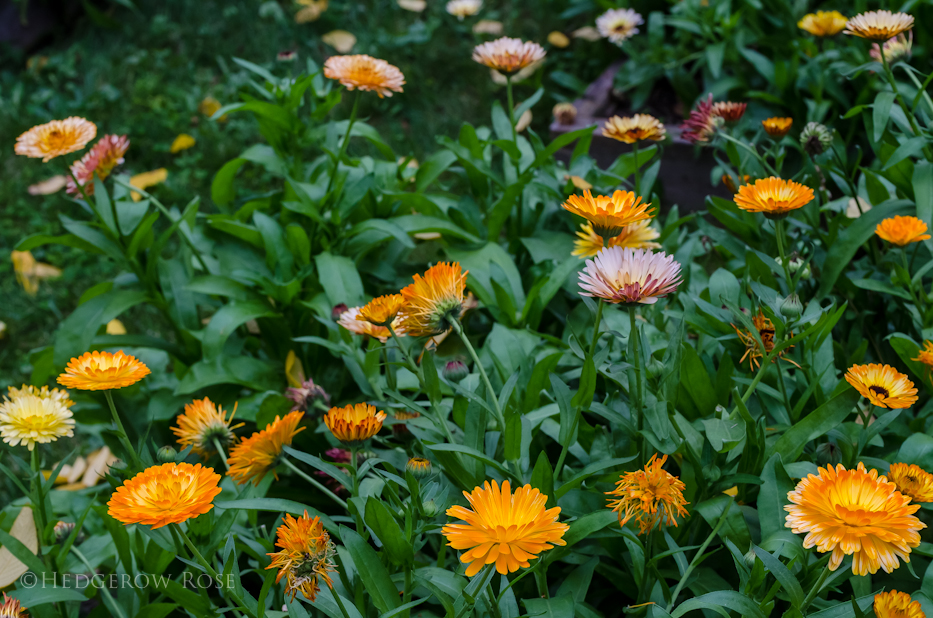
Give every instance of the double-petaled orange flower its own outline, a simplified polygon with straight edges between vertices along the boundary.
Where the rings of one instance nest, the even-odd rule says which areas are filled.
[[[887,592],[882,592],[875,595],[873,607],[874,613],[876,618],[925,618],[925,614],[919,601],[913,600],[909,594],[895,590]]]
[[[787,135],[793,123],[793,119],[788,117],[772,117],[762,121],[762,125],[767,134],[771,137],[777,139],[781,138]]]
[[[837,11],[820,11],[806,15],[797,23],[798,27],[815,36],[822,37],[834,36],[845,29],[848,20],[844,15]]]
[[[85,147],[97,134],[96,125],[81,117],[70,117],[63,120],[55,120],[45,124],[33,127],[18,137],[15,146],[15,154],[35,158],[42,158],[45,163],[53,158],[77,151]]]
[[[279,569],[276,579],[276,584],[285,576],[287,582],[285,593],[293,599],[298,592],[302,593],[309,602],[313,602],[320,589],[319,581],[326,583],[328,587],[333,587],[329,573],[336,570],[333,559],[336,549],[318,516],[310,519],[306,510],[303,516],[297,519],[287,513],[282,526],[278,527],[276,545],[281,551],[266,554],[273,559],[267,569]]]
[[[574,248],[572,255],[584,258],[596,256],[605,246],[639,249],[656,249],[662,246],[654,241],[660,237],[660,233],[650,225],[649,219],[625,226],[620,234],[610,238],[606,241],[594,231],[592,225],[588,223],[581,225],[581,229],[575,234],[579,237],[574,242]]]
[[[462,271],[460,263],[439,263],[427,270],[422,276],[416,273],[413,277],[413,282],[400,291],[404,304],[400,314],[401,325],[407,335],[414,336],[432,336],[446,332],[452,327],[453,321],[459,318],[464,311],[464,297],[468,271]]]
[[[743,103],[728,101],[714,103],[711,110],[713,115],[720,118],[729,123],[734,123],[741,119],[745,112],[747,107],[747,103]]]
[[[127,355],[120,351],[114,354],[106,351],[93,351],[72,359],[66,367],[65,372],[58,377],[58,383],[69,388],[74,388],[80,390],[113,390],[133,385],[151,373],[147,367],[133,356]]]
[[[233,429],[243,426],[244,423],[232,425],[235,408],[228,419],[225,410],[206,397],[201,400],[197,400],[185,405],[184,413],[177,417],[178,426],[171,428],[182,448],[192,447],[193,451],[205,458],[211,453],[217,450],[217,443],[224,449],[235,441],[235,435]]]
[[[473,510],[458,505],[447,509],[447,515],[464,521],[466,523],[445,525],[442,530],[451,548],[464,551],[460,557],[461,562],[469,565],[465,573],[469,577],[475,576],[486,564],[494,564],[498,573],[505,574],[530,566],[530,560],[536,559],[541,552],[550,549],[555,545],[566,545],[562,538],[570,526],[558,522],[561,507],[546,509],[547,497],[529,485],[517,488],[513,496],[509,480],[503,483],[501,489],[496,481],[486,481],[483,487],[476,487],[471,493],[463,492]]]
[[[210,468],[184,463],[166,463],[148,468],[118,487],[108,503],[109,513],[113,518],[125,524],[137,523],[151,526],[155,529],[174,523],[178,524],[208,512],[213,508],[212,500],[222,491],[218,485],[221,477]]]
[[[620,527],[624,525],[633,518],[639,526],[639,534],[643,534],[651,530],[659,523],[677,526],[676,516],[687,517],[686,503],[682,493],[686,487],[680,479],[662,468],[668,456],[654,454],[643,469],[622,474],[614,489],[606,494],[615,497],[608,500],[608,506],[619,515]]]
[[[928,227],[926,223],[914,216],[895,216],[885,219],[876,226],[875,233],[882,239],[895,245],[903,247],[909,244],[930,239],[931,235],[927,233]]]
[[[660,141],[666,139],[666,130],[663,124],[656,118],[647,114],[636,114],[630,117],[613,116],[606,121],[602,131],[602,135],[629,144],[645,140]]]
[[[267,473],[275,470],[285,446],[290,446],[295,436],[306,428],[297,426],[304,415],[304,411],[294,411],[281,418],[277,415],[272,423],[262,430],[243,440],[234,446],[228,459],[229,471],[226,473],[241,485],[251,480],[256,485],[264,478]]]
[[[378,433],[382,428],[386,415],[383,411],[379,411],[372,405],[365,403],[360,403],[343,407],[332,407],[324,416],[324,422],[333,435],[340,441],[349,446],[357,446]]]
[[[740,187],[734,197],[735,202],[739,208],[751,212],[759,212],[771,219],[780,219],[785,217],[792,211],[802,207],[814,199],[814,190],[797,182],[785,180],[775,177],[756,180],[754,184],[745,184]]]
[[[324,70],[325,77],[336,80],[349,90],[374,91],[380,98],[392,96],[394,92],[403,92],[402,87],[405,83],[404,76],[398,68],[383,60],[366,55],[348,55],[344,56],[332,56],[325,61]]]
[[[404,304],[404,299],[401,294],[392,294],[375,298],[360,309],[355,319],[368,322],[379,327],[387,327],[394,322]]]
[[[897,487],[900,492],[916,502],[933,502],[933,475],[915,464],[895,463],[890,465],[888,477]]]
[[[610,238],[619,235],[626,226],[651,218],[650,203],[642,203],[642,199],[633,192],[619,191],[614,192],[612,196],[593,196],[590,191],[584,191],[582,196],[572,194],[562,206],[564,209],[585,219],[591,223],[596,233],[604,238]]]
[[[870,364],[868,365],[852,365],[844,377],[862,396],[868,398],[873,405],[885,408],[908,408],[918,400],[917,390],[907,376],[888,365]]]

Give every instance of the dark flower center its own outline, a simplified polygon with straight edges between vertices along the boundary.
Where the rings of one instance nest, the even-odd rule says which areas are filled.
[[[875,385],[869,387],[870,391],[883,398],[887,398],[890,396],[888,390],[883,387]]]

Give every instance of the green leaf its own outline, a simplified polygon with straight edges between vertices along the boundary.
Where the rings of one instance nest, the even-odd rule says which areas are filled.
[[[575,438],[577,412],[572,403],[570,390],[562,380],[555,374],[551,374],[550,379],[552,390],[560,411],[560,428],[558,442],[563,446],[569,446]]]
[[[555,598],[535,599],[522,599],[529,616],[533,616],[536,618],[574,618],[574,608],[575,604],[573,596],[569,595],[566,595]]]
[[[301,516],[306,512],[312,517],[319,517],[325,528],[340,539],[338,525],[328,516],[322,513],[313,507],[291,500],[276,498],[248,498],[233,500],[219,500],[214,503],[218,509],[227,510],[267,511],[291,514]]]
[[[569,491],[591,476],[604,470],[627,463],[635,459],[636,455],[626,457],[609,459],[594,462],[585,467],[579,472],[562,484],[557,490],[555,495],[558,499],[563,496]]]
[[[902,288],[896,287],[889,282],[875,279],[862,279],[860,280],[854,280],[853,283],[856,287],[877,293],[893,295],[908,301],[912,300],[910,294]]]
[[[896,461],[911,464],[915,464],[927,470],[933,469],[933,437],[922,433],[915,433],[903,442],[898,452]]]
[[[850,388],[831,399],[804,418],[784,433],[768,450],[768,456],[774,453],[779,453],[789,461],[795,461],[808,442],[826,434],[844,421],[853,411],[860,394],[855,390]]]
[[[597,374],[593,358],[588,356],[585,361],[581,375],[577,393],[573,398],[571,402],[573,406],[583,410],[588,410],[593,400],[595,391]]]
[[[923,161],[915,164],[912,181],[916,205],[916,216],[929,225],[933,224],[933,165],[929,162]]]
[[[439,150],[421,164],[419,167],[415,177],[415,187],[417,192],[422,192],[426,189],[445,171],[457,160],[457,155],[449,150]]]
[[[504,475],[512,478],[511,472],[502,464],[487,456],[483,453],[475,449],[457,444],[442,443],[438,444],[425,445],[433,452],[456,452],[466,455],[494,468]]]
[[[364,300],[363,284],[354,262],[349,258],[342,256],[336,256],[325,252],[315,256],[315,262],[320,282],[332,307],[342,303],[350,307],[361,305]]]
[[[147,301],[147,294],[138,291],[120,290],[105,293],[94,297],[78,307],[62,322],[55,336],[54,361],[57,366],[63,366],[73,357],[78,356],[88,350],[99,328],[132,307]]]
[[[773,575],[790,598],[791,602],[795,608],[799,609],[803,602],[804,598],[804,593],[798,581],[789,570],[777,557],[757,546],[752,546],[756,555],[762,562],[769,572]]]
[[[807,614],[807,618],[855,618],[855,612],[851,603],[843,602],[824,610]],[[871,608],[876,593],[857,598],[855,601],[860,611],[866,612]]]
[[[872,122],[873,124],[873,141],[878,142],[883,136],[888,123],[891,108],[895,100],[895,95],[893,92],[881,91],[876,95],[873,106]]]
[[[901,360],[920,381],[928,382],[930,379],[930,368],[918,361],[914,360],[918,357],[920,346],[911,338],[901,333],[894,333],[888,337],[888,341]]]
[[[568,547],[573,545],[583,540],[590,535],[600,531],[613,524],[618,524],[619,519],[617,514],[607,509],[589,513],[569,523],[569,529],[565,534],[563,538]]]
[[[235,158],[223,165],[220,170],[216,173],[211,186],[211,198],[214,203],[221,207],[227,206],[233,202],[235,198],[235,190],[233,182],[238,170],[248,161],[243,158]]]
[[[22,588],[9,592],[8,596],[18,599],[23,607],[30,609],[50,603],[72,603],[72,602],[83,603],[89,599],[78,590],[73,588],[67,588],[52,586],[42,585],[31,588]]]
[[[764,614],[752,598],[735,591],[714,591],[688,600],[678,606],[671,614],[672,618],[679,618],[691,611],[707,609],[724,608],[734,611],[745,618],[765,618]]]
[[[766,540],[773,535],[785,530],[786,512],[783,507],[788,493],[793,490],[794,486],[782,463],[782,457],[780,453],[774,453],[765,464],[761,474],[762,485],[759,489],[757,504],[762,539]]]
[[[340,537],[352,558],[355,569],[367,592],[372,603],[382,612],[387,612],[399,607],[399,593],[389,574],[375,550],[356,532],[344,526],[340,526]]]
[[[546,452],[542,450],[539,454],[531,475],[530,484],[537,489],[543,494],[548,497],[548,508],[552,506],[552,502],[556,503],[554,496],[554,488],[553,469]]]
[[[443,218],[417,214],[395,217],[389,220],[401,229],[407,234],[433,232],[471,242],[479,242],[479,238],[447,220]]]
[[[204,330],[202,342],[205,359],[217,358],[223,355],[225,343],[238,327],[247,322],[262,317],[273,317],[277,314],[265,302],[251,301],[234,301],[225,305],[213,315],[210,321]]]
[[[390,560],[397,565],[411,564],[413,560],[413,549],[403,533],[396,518],[391,514],[380,498],[370,496],[366,499],[365,514],[365,520],[382,544]]]
[[[164,618],[170,614],[174,610],[178,607],[176,604],[166,603],[154,603],[142,607],[135,617],[136,618]]]

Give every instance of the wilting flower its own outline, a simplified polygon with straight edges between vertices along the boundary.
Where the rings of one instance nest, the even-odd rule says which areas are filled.
[[[876,226],[875,233],[882,239],[895,245],[902,247],[912,243],[930,239],[930,234],[926,233],[928,229],[927,224],[915,216],[895,216],[885,219]]]
[[[819,155],[831,146],[833,142],[833,135],[831,130],[822,124],[815,122],[809,122],[802,131],[800,137],[800,141],[801,145],[805,151],[812,156]]]
[[[617,498],[608,500],[608,507],[619,515],[620,526],[624,526],[633,517],[639,526],[639,534],[643,534],[651,530],[659,523],[677,526],[676,516],[687,517],[686,503],[682,493],[686,487],[680,479],[662,468],[668,456],[654,454],[643,469],[621,475],[615,489],[606,493]]]
[[[879,41],[885,41],[911,29],[914,24],[914,17],[903,12],[893,13],[888,10],[877,10],[859,14],[848,21],[844,33],[868,39]]]
[[[228,419],[225,410],[206,397],[201,400],[197,400],[185,405],[184,413],[177,417],[178,426],[171,428],[182,448],[192,447],[193,451],[205,458],[212,452],[216,451],[215,441],[220,444],[221,448],[225,448],[234,442],[236,437],[233,430],[245,424],[232,425],[235,408]]]
[[[285,446],[290,446],[295,436],[306,428],[297,426],[305,413],[301,411],[293,411],[281,418],[277,415],[272,423],[263,429],[242,440],[234,446],[228,459],[229,468],[228,473],[240,486],[251,480],[257,486],[267,473],[274,470]]]
[[[602,135],[629,144],[644,140],[661,141],[666,138],[666,130],[663,124],[654,117],[647,114],[636,114],[631,117],[624,117],[614,116],[608,119],[603,128]]]
[[[874,599],[873,610],[876,618],[925,618],[925,614],[922,610],[920,602],[912,599],[909,594],[892,590],[888,592],[882,592],[875,595]]]
[[[547,39],[548,43],[555,47],[560,48],[565,48],[569,46],[571,42],[569,37],[563,33],[559,31],[553,31],[549,33]]]
[[[822,37],[833,36],[844,30],[848,21],[846,17],[837,11],[820,11],[806,15],[797,23],[798,27],[815,36]]]
[[[70,117],[63,120],[55,120],[45,124],[35,126],[22,134],[18,137],[14,149],[16,154],[33,158],[41,158],[46,162],[56,157],[74,152],[84,148],[97,134],[97,126],[84,118],[76,117]]]
[[[446,12],[455,17],[462,21],[466,17],[476,15],[482,7],[482,0],[450,0],[446,5]]]
[[[607,38],[613,43],[620,45],[626,40],[639,32],[638,26],[642,25],[644,21],[641,15],[631,8],[621,9],[610,9],[597,18],[596,23],[596,27],[603,38]]]
[[[897,487],[898,491],[916,502],[933,502],[933,475],[914,464],[894,463],[890,465],[888,477]]]
[[[571,125],[575,122],[577,114],[577,110],[573,103],[567,102],[560,102],[555,105],[552,111],[553,116],[558,123],[562,125]]]
[[[383,411],[379,411],[372,405],[365,403],[361,403],[342,407],[332,407],[324,416],[325,424],[334,436],[348,446],[355,446],[361,444],[366,440],[377,434],[381,429],[386,416]]]
[[[681,282],[680,264],[663,252],[654,253],[648,250],[617,247],[607,247],[599,252],[593,259],[587,260],[584,269],[580,274],[580,286],[584,291],[582,295],[600,298],[614,304],[654,304],[659,299],[675,291]]]
[[[306,378],[298,387],[287,387],[285,396],[294,402],[292,411],[301,410],[305,410],[314,407],[315,402],[319,401],[326,405],[330,404],[330,396],[321,386],[316,384],[311,378]]]
[[[402,309],[404,304],[404,300],[401,294],[392,294],[375,298],[359,310],[356,320],[366,321],[376,326],[387,327],[394,322],[399,313]]]
[[[845,376],[846,380],[863,396],[869,399],[872,404],[879,407],[895,409],[902,408],[908,408],[918,400],[917,390],[907,376],[888,365],[870,364],[868,365],[852,365]]]
[[[581,230],[576,233],[578,239],[574,241],[574,248],[573,255],[583,258],[593,257],[606,246],[613,247],[644,249],[652,249],[661,248],[660,244],[653,241],[660,237],[660,233],[650,225],[650,221],[645,220],[624,227],[619,235],[609,238],[607,242],[593,230],[592,225],[588,223],[581,225]]]
[[[424,478],[430,475],[432,471],[432,465],[429,459],[414,457],[409,459],[406,465],[406,470],[412,474],[416,478]]]
[[[182,133],[177,136],[173,141],[170,148],[170,152],[174,154],[191,148],[197,143],[194,137],[188,134]]]
[[[787,497],[791,503],[783,508],[788,512],[785,525],[795,533],[806,533],[803,544],[804,548],[816,547],[820,553],[832,552],[829,564],[830,570],[837,570],[846,554],[853,556],[852,573],[859,575],[874,574],[880,568],[889,574],[899,566],[899,558],[908,563],[911,548],[920,545],[919,531],[926,527],[914,514],[920,508],[920,504],[910,504],[910,499],[898,492],[896,486],[875,470],[867,471],[861,461],[855,470],[847,470],[841,463],[834,467],[819,468],[819,475],[808,474]]]
[[[58,383],[69,388],[75,388],[81,390],[108,390],[117,389],[133,385],[151,373],[148,367],[131,355],[125,355],[121,350],[115,354],[104,351],[88,352],[81,356],[70,360],[65,370],[57,379]]]
[[[501,575],[529,567],[531,559],[536,559],[539,553],[550,549],[555,545],[566,545],[562,537],[570,526],[557,522],[561,507],[546,509],[547,496],[529,485],[517,488],[513,496],[509,481],[503,482],[501,489],[496,481],[486,481],[483,487],[476,487],[471,493],[463,492],[473,510],[457,505],[447,509],[446,515],[464,520],[465,524],[448,524],[441,529],[452,549],[465,550],[460,557],[461,563],[470,563],[465,573],[469,577],[475,576],[486,564],[494,564]]]
[[[928,367],[931,373],[929,378],[933,379],[933,342],[926,340],[923,345],[923,349],[918,351],[918,357],[911,360],[920,362]]]
[[[504,28],[502,22],[491,20],[478,20],[473,26],[471,31],[475,34],[484,34],[494,36],[498,36],[502,35]]]
[[[23,445],[32,451],[37,443],[50,443],[64,436],[72,437],[75,423],[72,412],[69,410],[70,400],[56,397],[43,397],[28,391],[10,388],[10,394],[0,405],[0,437],[11,446]]]
[[[3,601],[0,605],[0,618],[30,618],[26,612],[27,608],[23,607],[18,599],[12,597],[8,597],[4,591],[3,596]]]
[[[324,75],[331,79],[337,80],[349,90],[374,91],[380,98],[391,97],[394,92],[403,92],[402,87],[405,83],[404,76],[398,68],[383,60],[366,55],[353,55],[349,56],[333,56],[327,59],[324,66]]]
[[[741,103],[726,101],[724,102],[718,102],[714,103],[711,111],[713,115],[721,118],[728,123],[734,123],[741,119],[745,112],[747,107],[747,103]]]
[[[328,0],[296,0],[296,2],[303,7],[295,14],[294,21],[299,24],[309,23],[317,20],[328,9]]]
[[[213,508],[212,500],[222,491],[218,484],[221,478],[213,469],[186,463],[167,463],[147,468],[117,488],[108,504],[110,516],[126,525],[137,523],[151,526],[156,529],[172,523],[179,524],[208,512]]]
[[[366,335],[378,338],[383,344],[387,341],[391,334],[388,328],[374,325],[366,320],[358,319],[361,311],[362,307],[354,307],[342,312],[338,320],[339,325],[353,333],[359,335]],[[401,326],[401,320],[397,319],[393,324],[393,328],[398,336],[404,335],[404,330]]]
[[[695,144],[708,142],[715,133],[725,122],[723,118],[713,113],[713,97],[710,93],[707,99],[701,99],[681,126],[683,139]]]
[[[572,194],[562,206],[564,209],[585,219],[591,223],[596,233],[605,238],[609,238],[619,235],[624,227],[638,222],[650,219],[652,215],[649,209],[650,203],[641,203],[642,198],[637,196],[632,192],[620,191],[613,192],[612,197],[606,196],[594,196],[588,191],[584,191],[582,196]]]
[[[162,183],[167,180],[168,174],[166,167],[157,169],[132,176],[129,181],[130,185],[141,190],[145,190],[151,187]],[[131,192],[131,200],[138,201],[142,198],[142,194],[135,192]]]
[[[124,156],[130,145],[130,142],[126,135],[105,135],[79,160],[71,165],[71,174],[75,177],[67,179],[67,194],[76,195],[80,193],[77,185],[82,187],[85,195],[89,196],[94,194],[94,184],[93,179],[96,177],[102,180],[106,179],[117,165],[121,165],[124,161]]]
[[[527,67],[543,59],[547,55],[541,46],[533,42],[524,42],[516,38],[503,37],[498,39],[478,45],[474,48],[472,59],[476,62],[498,71],[506,73],[512,73]]]
[[[775,328],[771,320],[760,310],[751,319],[761,341],[761,346],[752,332],[739,329],[736,325],[732,324],[740,340],[746,347],[745,353],[740,360],[740,364],[748,358],[751,366],[757,369],[760,365],[760,359],[771,353],[774,347]],[[782,358],[790,348],[779,353],[778,358]],[[797,363],[789,359],[784,359],[798,367]]]
[[[267,554],[273,559],[267,569],[279,569],[276,580],[276,584],[285,576],[287,582],[285,594],[290,594],[293,600],[298,591],[302,593],[309,602],[313,602],[319,590],[319,579],[332,588],[332,583],[329,573],[336,569],[333,559],[336,549],[318,516],[310,519],[306,510],[303,516],[297,519],[287,513],[282,526],[278,527],[276,545],[281,551]]]
[[[777,139],[779,139],[787,135],[793,123],[793,119],[788,117],[773,117],[762,121],[763,128],[770,137]]]
[[[451,328],[453,321],[459,318],[464,312],[464,296],[468,271],[462,271],[459,263],[442,263],[430,267],[423,275],[414,274],[413,283],[400,290],[405,304],[399,317],[404,331],[411,336],[429,336],[441,334]]]
[[[33,297],[37,294],[40,282],[47,279],[55,279],[61,276],[62,271],[56,267],[36,260],[30,251],[19,251],[13,250],[11,256],[15,275],[17,280],[27,294]]]
[[[815,198],[813,189],[793,181],[788,181],[775,177],[756,180],[754,184],[747,184],[740,187],[734,197],[734,201],[740,209],[752,212],[760,212],[770,219],[778,219],[786,217],[791,211],[801,208]]]
[[[883,49],[884,58],[890,65],[904,58],[909,59],[911,55],[913,37],[912,30],[906,36],[902,33],[884,43],[880,48],[878,43],[873,43],[869,53],[870,56],[879,63],[883,63],[882,54]]]

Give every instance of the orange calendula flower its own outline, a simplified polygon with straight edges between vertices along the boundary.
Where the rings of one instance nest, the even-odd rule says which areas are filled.
[[[220,444],[221,448],[225,448],[235,441],[235,435],[233,429],[243,426],[244,422],[231,426],[235,412],[235,407],[228,420],[226,411],[206,397],[201,400],[197,400],[185,405],[184,413],[177,417],[178,426],[172,428],[172,432],[178,437],[178,442],[182,448],[192,447],[193,451],[205,458],[211,453],[217,450],[215,443]]]
[[[379,297],[372,300],[366,305],[360,309],[355,319],[368,322],[374,325],[382,327],[387,327],[394,322],[404,304],[404,300],[401,294],[393,294]]]
[[[650,220],[645,220],[624,227],[620,234],[611,238],[607,242],[593,230],[592,225],[588,223],[581,225],[581,230],[575,234],[579,237],[574,243],[573,255],[583,258],[593,257],[606,246],[612,247],[617,246],[625,248],[655,249],[661,247],[660,243],[652,242],[660,237],[660,233],[650,225]]]
[[[933,475],[914,464],[896,463],[890,465],[888,477],[897,487],[900,492],[916,502],[933,502]]]
[[[78,117],[70,117],[63,120],[55,120],[42,125],[35,126],[18,137],[14,149],[16,154],[33,158],[41,158],[46,162],[56,157],[77,151],[85,147],[97,135],[97,126],[85,119]]]
[[[643,534],[651,530],[659,523],[677,526],[676,516],[687,517],[683,492],[686,486],[680,479],[662,468],[668,456],[654,454],[643,469],[621,475],[615,489],[606,493],[617,498],[609,498],[607,506],[619,515],[620,526],[624,526],[633,517],[639,526],[639,534]]]
[[[398,68],[383,60],[366,55],[348,55],[344,56],[333,56],[327,59],[324,66],[324,76],[336,80],[349,90],[374,91],[380,98],[392,96],[394,92],[403,92],[402,87],[405,83],[404,76]]]
[[[518,71],[542,60],[546,54],[544,50],[539,44],[532,42],[524,42],[516,38],[503,37],[498,39],[478,45],[474,48],[472,59],[476,62],[498,71],[508,73]]]
[[[338,321],[339,325],[353,333],[359,335],[366,335],[378,338],[380,342],[385,343],[391,335],[388,328],[381,326],[377,326],[360,317],[362,307],[354,307],[348,309],[340,314]],[[393,323],[393,328],[399,337],[405,334],[404,330],[401,325],[401,320],[398,317]]]
[[[911,359],[920,362],[927,366],[930,370],[930,378],[933,379],[933,342],[926,340],[923,345],[923,349],[919,350],[917,358]]]
[[[925,618],[925,614],[922,610],[920,602],[912,599],[909,594],[892,590],[888,592],[883,592],[875,595],[873,607],[874,613],[876,618]]]
[[[740,360],[740,364],[748,358],[751,366],[757,369],[760,365],[760,359],[771,353],[774,347],[775,329],[771,320],[759,309],[758,313],[751,318],[760,338],[763,349],[751,332],[739,329],[735,324],[731,324],[740,340],[746,347],[746,351]],[[782,352],[777,356],[781,359],[792,346]],[[798,367],[800,365],[789,359],[784,359]]]
[[[471,493],[463,492],[473,510],[457,505],[448,509],[445,513],[466,523],[445,525],[442,530],[451,548],[464,551],[460,557],[461,562],[470,564],[465,573],[469,577],[475,576],[486,564],[494,564],[501,575],[531,566],[529,560],[536,559],[541,552],[566,543],[562,537],[570,526],[558,522],[561,507],[546,509],[547,496],[529,485],[517,488],[513,496],[509,480],[503,483],[501,489],[496,481],[486,481],[483,487],[476,487]]]
[[[124,162],[124,156],[129,147],[130,142],[126,135],[105,135],[79,160],[72,164],[71,171],[74,178],[68,177],[66,192],[72,195],[80,195],[79,184],[87,196],[94,195],[94,178],[105,179],[109,176],[113,169]]]
[[[712,105],[712,112],[713,116],[719,117],[729,123],[734,123],[741,119],[745,112],[747,107],[747,103],[741,103],[726,101],[724,102],[717,102]]]
[[[636,114],[631,117],[624,117],[614,116],[608,119],[603,128],[602,135],[629,144],[644,140],[661,141],[666,138],[666,130],[663,124],[653,116],[646,114]]]
[[[911,216],[895,216],[883,220],[876,228],[875,233],[882,239],[895,245],[903,247],[912,243],[930,239],[931,235],[927,233],[928,225],[918,218]]]
[[[336,570],[333,559],[336,549],[319,517],[309,518],[306,510],[303,516],[297,519],[287,513],[282,526],[278,527],[276,545],[281,551],[266,554],[273,559],[267,569],[279,569],[276,579],[276,584],[285,576],[287,582],[285,593],[293,599],[300,591],[309,602],[313,602],[320,589],[319,581],[326,583],[328,587],[333,587],[329,573]]]
[[[400,291],[405,303],[399,316],[405,333],[411,336],[431,336],[443,333],[452,327],[452,323],[464,313],[464,296],[468,271],[462,271],[459,263],[442,263],[430,267],[423,275],[415,274],[413,278],[414,282]]]
[[[753,184],[747,184],[740,187],[733,199],[739,208],[751,212],[760,212],[770,219],[780,219],[786,217],[791,211],[802,207],[814,199],[814,190],[797,182],[784,180],[775,176],[758,180]]]
[[[885,41],[911,29],[914,24],[914,17],[903,12],[893,13],[887,9],[862,13],[849,20],[846,25],[845,34],[878,41]]]
[[[770,137],[777,139],[781,138],[787,135],[793,123],[793,119],[788,117],[772,117],[762,121],[763,128]]]
[[[360,403],[343,407],[332,407],[324,416],[324,422],[333,435],[344,444],[352,446],[358,445],[380,432],[387,414],[366,403]]]
[[[242,440],[234,446],[227,461],[229,468],[227,475],[232,477],[240,486],[251,480],[257,486],[269,471],[273,471],[278,464],[284,447],[290,446],[295,436],[306,428],[297,426],[304,415],[304,411],[293,411],[281,418],[277,415],[272,423],[263,429]]]
[[[213,508],[212,500],[221,492],[219,485],[221,477],[210,468],[184,463],[166,463],[148,468],[117,488],[108,504],[110,516],[125,524],[144,524],[156,529],[172,523],[178,524],[206,513]]]
[[[3,601],[0,605],[0,618],[30,618],[26,612],[27,608],[23,607],[17,599],[12,597],[7,597],[6,593],[3,593]]]
[[[833,36],[844,30],[848,20],[844,15],[837,11],[819,11],[805,15],[798,23],[798,27],[815,36],[822,37]]]
[[[66,367],[65,372],[58,377],[57,382],[66,387],[81,390],[113,390],[133,385],[151,373],[147,367],[133,356],[127,355],[120,351],[114,354],[106,351],[93,351],[72,359]]]
[[[642,203],[642,198],[637,196],[632,192],[620,191],[614,192],[613,196],[593,196],[590,191],[584,191],[583,196],[573,195],[561,206],[566,210],[583,218],[591,223],[596,233],[604,238],[617,236],[621,233],[624,227],[651,218],[650,203]]]
[[[910,504],[910,498],[900,493],[896,486],[875,470],[868,471],[861,461],[855,470],[848,470],[841,464],[820,468],[818,475],[809,474],[788,495],[789,504],[784,507],[787,513],[785,526],[795,533],[806,533],[803,544],[805,548],[816,547],[820,553],[832,552],[829,564],[830,571],[838,569],[844,557],[850,554],[853,558],[852,572],[857,575],[875,574],[880,568],[889,574],[899,566],[899,559],[909,563],[910,549],[920,544],[919,531],[927,527],[913,514],[920,509],[920,504]]]
[[[844,377],[862,396],[868,398],[873,405],[885,408],[908,408],[918,400],[917,390],[907,376],[888,365],[870,364],[868,365],[852,365]]]

